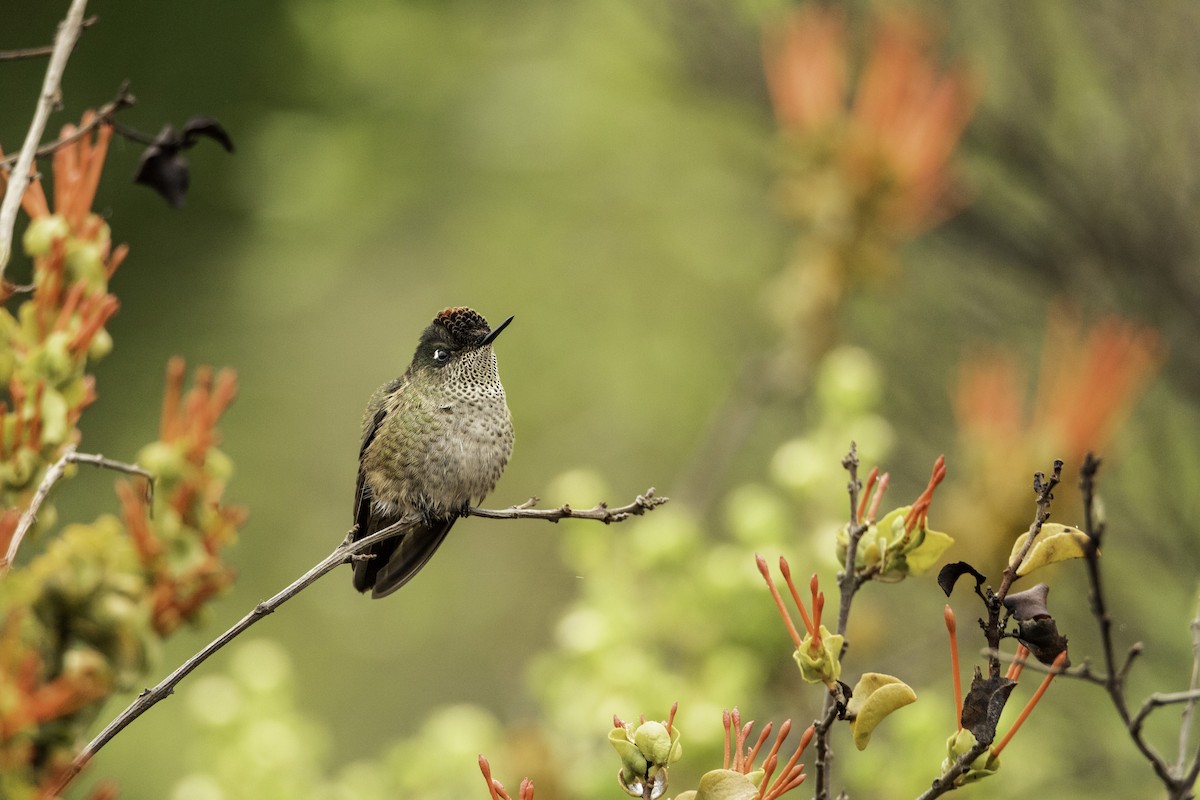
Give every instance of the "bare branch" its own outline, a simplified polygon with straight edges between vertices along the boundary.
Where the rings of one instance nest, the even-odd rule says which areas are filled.
[[[534,508],[539,498],[533,497],[523,503],[504,509],[496,509],[470,508],[467,515],[493,519],[540,519],[556,523],[562,519],[588,519],[610,524],[624,521],[631,516],[639,516],[667,502],[670,498],[657,496],[655,488],[651,487],[642,495],[638,495],[634,501],[624,506],[613,508],[602,502],[590,509],[582,510],[574,509],[566,504],[554,509],[540,509]]]
[[[35,158],[42,158],[50,155],[60,149],[81,139],[92,131],[104,124],[116,125],[114,118],[116,113],[137,104],[136,97],[130,93],[128,81],[121,84],[116,95],[112,100],[100,107],[87,123],[79,125],[72,134],[61,137],[38,147],[35,153]],[[13,155],[0,160],[0,168],[10,168],[17,160],[19,156]],[[124,126],[118,126],[125,130]]]
[[[849,514],[848,537],[845,560],[837,577],[840,592],[838,621],[836,633],[845,636],[853,598],[857,591],[870,577],[868,573],[858,574],[855,569],[858,547],[862,537],[869,528],[869,523],[858,518],[859,494],[863,487],[858,477],[859,460],[855,441],[851,441],[849,450],[841,462],[848,475]],[[839,700],[831,691],[825,698],[822,719],[815,724],[816,758],[816,776],[815,797],[827,799],[830,795],[832,774],[831,765],[834,756],[828,741],[828,731],[838,716]],[[849,642],[844,639],[838,658],[844,657]]]
[[[931,800],[957,788],[955,782],[959,777],[966,773],[977,758],[987,750],[990,744],[983,742],[977,742],[972,748],[958,758],[952,767],[944,774],[934,781],[929,789],[918,797],[918,800]]]
[[[52,110],[61,102],[61,82],[67,60],[80,34],[87,0],[73,0],[66,16],[59,25],[50,59],[35,112],[17,161],[8,179],[5,195],[0,207],[0,280],[10,259],[16,217],[26,188],[35,154]]]
[[[70,444],[65,450],[58,460],[48,469],[33,496],[28,507],[22,514],[15,529],[4,557],[0,561],[0,575],[4,574],[12,564],[23,539],[36,521],[38,512],[54,486],[64,476],[67,465],[73,463],[82,463],[123,472],[140,476],[146,479],[146,500],[153,500],[153,475],[136,465],[110,459],[98,454],[77,453],[76,444]]]
[[[54,45],[42,46],[9,50],[0,50],[0,62],[21,60],[52,55],[54,51]],[[98,16],[94,15],[81,21],[81,30],[85,30],[96,24],[99,20]]]
[[[1005,568],[1000,586],[996,593],[997,602],[1002,603],[1017,576],[1016,572],[1032,548],[1044,524],[1050,518],[1050,508],[1054,490],[1061,480],[1063,461],[1055,459],[1053,466],[1053,470],[1049,479],[1041,472],[1034,473],[1034,490],[1037,495],[1035,518],[1029,529],[1028,536],[1021,549]],[[996,643],[991,643],[994,648]]]
[[[1186,761],[1191,749],[1189,739],[1193,724],[1196,706],[1196,697],[1188,700],[1182,712],[1178,752],[1176,764],[1176,772],[1182,774],[1185,768]],[[1195,615],[1190,625],[1192,637],[1193,662],[1189,685],[1190,692],[1196,692],[1200,687],[1200,601],[1198,601]]]
[[[1084,506],[1084,529],[1091,542],[1085,551],[1088,574],[1092,612],[1098,624],[1103,647],[1106,673],[1099,682],[1104,686],[1116,711],[1124,724],[1136,748],[1150,764],[1159,779],[1167,789],[1169,798],[1180,800],[1195,797],[1191,787],[1196,779],[1197,759],[1188,775],[1182,775],[1182,769],[1173,769],[1143,736],[1142,723],[1153,709],[1171,702],[1186,702],[1190,709],[1199,695],[1194,690],[1169,695],[1155,694],[1146,700],[1135,716],[1131,715],[1125,693],[1126,678],[1135,659],[1143,651],[1139,644],[1131,647],[1124,663],[1117,668],[1111,621],[1105,600],[1099,557],[1099,550],[1105,527],[1095,516],[1095,477],[1101,461],[1088,452],[1081,467],[1080,487]],[[1185,736],[1181,729],[1181,746]]]
[[[178,684],[201,664],[256,623],[276,610],[284,603],[342,564],[350,562],[378,542],[401,534],[422,521],[418,514],[408,514],[388,527],[353,542],[354,529],[350,530],[339,545],[331,553],[278,593],[259,604],[235,624],[183,663],[155,686],[145,690],[123,711],[106,726],[76,757],[44,797],[55,798],[82,770],[101,748],[131,723],[159,702],[172,694]],[[539,511],[529,508],[529,502],[503,510],[470,509],[472,515],[498,519],[519,518],[536,518],[554,521],[564,518],[590,519],[607,523],[620,522],[662,505],[668,499],[655,497],[651,489],[630,504],[617,509],[608,509],[602,504],[588,511],[576,512],[564,506],[558,509]]]

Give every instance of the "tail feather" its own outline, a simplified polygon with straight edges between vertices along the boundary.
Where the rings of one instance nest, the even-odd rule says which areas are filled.
[[[396,538],[394,548],[384,561],[381,554],[372,583],[372,598],[382,598],[402,587],[427,563],[444,540],[457,519],[457,515],[431,520],[429,525],[422,524]],[[389,540],[384,544],[389,544],[394,540]]]

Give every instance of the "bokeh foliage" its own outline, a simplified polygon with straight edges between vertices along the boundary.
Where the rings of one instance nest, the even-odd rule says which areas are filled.
[[[189,209],[180,215],[118,177],[134,171],[136,153],[115,146],[98,204],[134,251],[120,276],[121,311],[108,325],[119,347],[98,368],[98,380],[146,401],[95,405],[83,426],[85,449],[133,458],[157,412],[161,365],[171,354],[238,366],[243,393],[225,425],[227,450],[239,467],[238,497],[255,511],[236,557],[240,579],[211,616],[227,624],[328,551],[348,527],[359,412],[371,389],[404,367],[421,326],[442,306],[463,303],[516,319],[499,351],[516,423],[518,449],[493,503],[619,501],[654,482],[674,503],[627,530],[469,521],[397,602],[367,603],[334,576],[255,632],[280,643],[277,688],[232,702],[228,725],[275,719],[296,741],[222,772],[209,768],[229,732],[193,715],[217,685],[198,683],[118,737],[94,771],[119,778],[129,796],[220,797],[257,770],[341,785],[355,796],[482,797],[473,755],[485,750],[508,786],[530,773],[541,797],[600,796],[615,770],[602,735],[611,714],[661,716],[675,699],[690,750],[672,782],[720,746],[719,708],[736,704],[760,719],[810,716],[818,700],[803,694],[749,554],[769,547],[831,575],[833,534],[845,518],[839,457],[855,437],[868,464],[887,460],[901,496],[915,496],[936,453],[948,453],[948,521],[933,523],[982,553],[1029,518],[1029,506],[973,520],[983,479],[1003,475],[1019,497],[1046,454],[1017,451],[985,475],[966,453],[952,404],[961,363],[1003,346],[1030,377],[1013,390],[1028,399],[1037,375],[1055,372],[1059,341],[1042,344],[1052,309],[1075,308],[1088,326],[1110,313],[1153,327],[1161,338],[1162,372],[1103,446],[1114,603],[1133,637],[1152,643],[1134,678],[1134,695],[1178,686],[1189,662],[1187,628],[1200,560],[1191,535],[1200,469],[1197,410],[1196,126],[1191,92],[1200,77],[1197,8],[1181,0],[1143,8],[1114,1],[1028,5],[922,4],[948,57],[977,79],[978,103],[956,154],[965,194],[959,213],[896,250],[890,274],[843,297],[827,331],[837,343],[794,390],[773,392],[746,423],[745,440],[711,482],[706,435],[720,409],[735,405],[779,341],[779,279],[804,233],[779,202],[780,145],[762,67],[760,25],[786,3],[685,0],[650,5],[623,0],[494,3],[301,2],[96,5],[104,21],[87,33],[67,72],[68,108],[99,104],[128,76],[141,103],[128,118],[147,127],[200,110],[221,118],[240,144],[235,158],[197,152]],[[950,715],[936,589],[916,579],[863,593],[850,634],[859,666],[902,675],[922,698],[840,764],[852,793],[909,797],[935,770]],[[1005,756],[1023,767],[969,790],[983,798],[1053,784],[1061,796],[1142,796],[1150,778],[1091,687],[1061,683]],[[0,143],[19,141],[39,75],[23,63],[1,67]],[[1055,612],[1071,620],[1072,651],[1093,652],[1082,580],[1062,566]],[[20,2],[0,47],[46,41],[58,17],[55,4]],[[105,480],[91,493],[76,480],[57,504],[61,514],[93,515],[113,502]],[[854,52],[865,53],[881,2],[848,4],[845,21]],[[265,651],[253,645],[207,666],[212,679],[242,681]],[[158,663],[175,664],[209,636],[183,632]]]

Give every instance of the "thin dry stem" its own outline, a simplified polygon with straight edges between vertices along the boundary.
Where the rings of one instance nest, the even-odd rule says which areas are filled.
[[[11,566],[24,537],[36,522],[38,512],[54,486],[64,475],[68,464],[75,463],[89,464],[97,467],[114,470],[143,477],[147,483],[147,498],[151,497],[153,489],[153,476],[145,470],[136,465],[113,460],[98,454],[77,453],[76,444],[70,444],[65,450],[58,460],[48,469],[31,500],[29,507],[22,513],[4,556],[0,563],[0,575],[4,574]]]
[[[523,503],[504,509],[487,509],[471,507],[468,511],[468,515],[494,519],[540,519],[551,522],[557,522],[562,519],[586,519],[598,521],[608,524],[622,522],[632,516],[639,516],[667,502],[670,498],[657,496],[655,488],[651,487],[643,494],[637,496],[633,502],[613,509],[604,503],[600,503],[590,509],[582,510],[574,509],[566,504],[554,509],[540,509],[534,508],[539,498],[533,497]]]
[[[73,0],[67,13],[59,26],[35,111],[23,145],[8,180],[4,197],[0,205],[0,280],[10,259],[16,216],[26,189],[37,149],[51,112],[61,100],[61,82],[69,56],[80,34],[87,0]]]

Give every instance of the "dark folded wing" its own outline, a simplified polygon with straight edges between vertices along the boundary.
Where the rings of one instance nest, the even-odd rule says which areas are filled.
[[[443,541],[459,515],[448,515],[424,520],[403,533],[374,544],[361,554],[372,557],[354,561],[353,585],[360,593],[371,589],[373,598],[383,597],[395,591],[405,584],[426,564]],[[356,541],[385,528],[399,520],[400,513],[385,513],[374,502],[361,465],[363,455],[373,440],[386,412],[380,408],[366,429],[360,451],[360,468],[357,476],[354,513],[356,529],[352,539]]]
[[[357,475],[354,510],[355,531],[351,540],[357,541],[395,522],[395,517],[379,514],[373,506],[371,490],[365,481],[365,475],[361,466],[364,453],[373,440],[386,411],[381,408],[375,415],[364,433],[359,456],[360,467]],[[362,592],[374,586],[376,574],[388,560],[400,541],[398,537],[375,544],[359,555],[372,556],[354,561],[353,583],[356,590]]]

